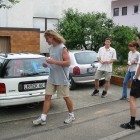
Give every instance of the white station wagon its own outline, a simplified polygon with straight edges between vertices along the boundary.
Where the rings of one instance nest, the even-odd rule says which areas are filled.
[[[31,103],[43,101],[44,99],[46,83],[48,78],[50,68],[44,68],[42,65],[44,56],[36,54],[26,53],[7,53],[9,54],[4,53],[0,53],[0,107],[7,106]]]

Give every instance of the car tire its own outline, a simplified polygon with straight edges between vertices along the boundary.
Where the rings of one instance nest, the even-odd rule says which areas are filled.
[[[106,82],[104,78],[103,80],[100,80],[99,83],[100,86],[103,86],[105,83]]]
[[[70,90],[74,90],[76,88],[76,84],[73,80],[71,76],[69,76],[69,84],[70,82],[69,87]]]

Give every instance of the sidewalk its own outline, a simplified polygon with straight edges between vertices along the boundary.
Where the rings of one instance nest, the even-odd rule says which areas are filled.
[[[97,96],[91,96],[92,91],[93,93],[94,88],[93,84],[88,84],[86,85],[79,85],[76,90],[72,91],[70,91],[70,97],[72,98],[74,106],[74,110],[86,107],[88,107],[104,103],[108,102],[112,102],[119,99],[121,97],[122,87],[121,87],[114,85],[110,85],[110,87],[108,91],[108,96],[105,98],[101,98],[101,94],[104,86],[100,87],[100,94]],[[9,108],[0,108],[0,123],[9,122],[9,121],[18,120],[34,117],[38,117],[41,113],[42,111],[42,107],[43,103],[39,103],[33,108],[29,108],[25,105],[18,106],[14,106]],[[52,99],[51,107],[49,113],[49,114],[53,114],[67,111],[67,108],[63,99]],[[128,94],[129,92],[130,88],[129,90],[128,88]]]

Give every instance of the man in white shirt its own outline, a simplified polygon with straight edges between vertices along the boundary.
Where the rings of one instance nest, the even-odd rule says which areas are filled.
[[[100,62],[97,70],[95,74],[95,89],[91,95],[92,96],[99,94],[99,80],[102,76],[104,73],[106,82],[105,84],[105,88],[102,93],[101,97],[103,98],[107,97],[107,91],[109,87],[110,83],[111,76],[112,72],[112,66],[113,62],[115,62],[117,58],[116,57],[116,50],[110,46],[111,44],[111,40],[110,38],[106,38],[105,42],[105,46],[101,47],[98,52],[97,57],[99,62]]]
[[[135,124],[139,126],[140,128],[140,120],[135,120],[137,107],[136,106],[136,99],[139,98],[140,98],[140,55],[139,58],[137,69],[135,75],[134,75],[132,84],[130,92],[130,110],[131,118],[129,123],[125,123],[120,125],[120,127],[127,129],[135,129]],[[140,32],[137,36],[137,43],[140,47]]]

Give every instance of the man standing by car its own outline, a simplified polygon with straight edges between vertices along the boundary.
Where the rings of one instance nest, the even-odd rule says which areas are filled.
[[[99,62],[100,62],[97,70],[95,74],[95,89],[91,95],[92,96],[99,94],[99,80],[102,76],[104,73],[106,82],[105,84],[105,88],[102,93],[101,97],[103,98],[107,97],[107,91],[109,87],[110,83],[111,76],[112,70],[112,66],[113,62],[115,62],[117,58],[116,57],[116,50],[110,46],[111,44],[111,40],[110,38],[106,38],[105,42],[105,46],[104,46],[100,48],[99,49],[97,56]]]
[[[62,37],[56,32],[52,30],[47,30],[46,32],[45,30],[44,36],[49,45],[51,45],[49,49],[50,56],[51,57],[46,60],[49,65],[51,65],[50,72],[46,87],[46,92],[44,104],[42,114],[39,118],[33,121],[33,124],[37,125],[41,124],[42,125],[46,124],[46,122],[47,114],[50,108],[51,100],[52,95],[57,91],[57,96],[59,97],[63,97],[64,101],[65,100],[67,107],[69,111],[69,114],[64,123],[68,123],[67,124],[71,122],[75,119],[73,111],[73,104],[71,99],[69,96],[69,79],[68,81],[69,72],[70,58],[67,50],[64,44],[65,43],[65,39]],[[44,64],[42,65],[45,67],[48,65]]]

